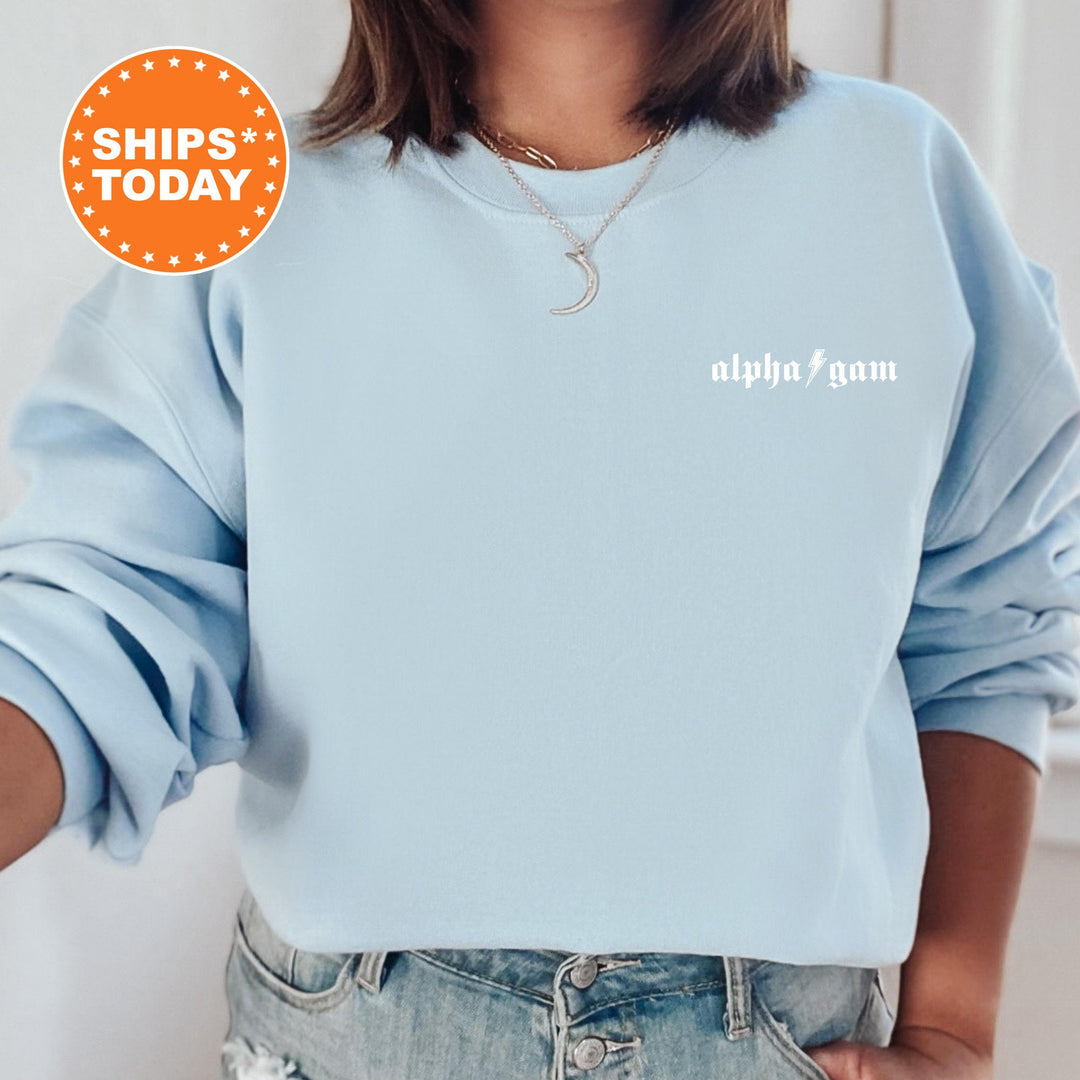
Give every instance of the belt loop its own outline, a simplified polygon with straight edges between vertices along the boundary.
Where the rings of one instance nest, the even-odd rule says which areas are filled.
[[[726,1037],[731,1041],[751,1034],[751,984],[747,974],[746,961],[740,957],[724,956],[726,1001],[723,1019]]]
[[[361,954],[356,968],[355,981],[371,993],[378,994],[382,984],[386,958],[388,954],[386,951],[366,951]]]
[[[246,925],[249,920],[249,917],[256,904],[254,896],[249,887],[245,885],[238,906],[238,916],[241,922]]]

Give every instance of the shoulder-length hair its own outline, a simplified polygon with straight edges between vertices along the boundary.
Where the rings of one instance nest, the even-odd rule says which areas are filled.
[[[456,87],[456,77],[466,72],[478,47],[466,0],[351,0],[351,27],[342,66],[322,102],[307,113],[303,147],[322,148],[354,133],[379,132],[392,141],[387,164],[396,165],[411,134],[441,153],[452,153],[459,147],[454,134],[475,119],[474,110]],[[667,30],[644,75],[645,92],[626,114],[627,122],[659,127],[674,115],[682,124],[695,120],[711,121],[744,136],[758,135],[772,126],[774,114],[803,92],[809,70],[788,51],[787,0],[671,0]]]

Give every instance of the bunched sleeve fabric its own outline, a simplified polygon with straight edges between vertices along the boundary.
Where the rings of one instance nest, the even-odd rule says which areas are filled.
[[[1080,702],[1077,616],[1080,612],[1080,384],[1059,323],[1054,275],[1018,250],[990,189],[956,132],[943,119],[936,130],[931,159],[943,229],[974,331],[974,344],[954,414],[944,463],[930,503],[910,616],[898,647],[918,731],[957,730],[995,739],[1026,757],[1041,775],[1045,771],[1049,717]]]
[[[161,809],[191,793],[196,772],[210,765],[240,758],[249,742],[242,715],[248,644],[239,318],[209,272],[179,277],[152,275],[117,265],[67,311],[44,370],[15,409],[7,442],[10,459],[29,486],[22,498],[0,523],[0,695],[24,710],[53,742],[64,773],[64,803],[53,831],[77,825],[89,842],[120,862],[137,862]]]

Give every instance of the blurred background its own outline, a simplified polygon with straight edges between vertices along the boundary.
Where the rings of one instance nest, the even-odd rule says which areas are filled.
[[[223,973],[242,882],[231,834],[238,767],[231,763],[201,772],[192,796],[163,811],[139,866],[118,866],[60,832],[0,874],[0,1033],[4,1075],[19,1080],[113,1080],[118,1077],[188,1080],[216,1077],[227,1020]],[[113,264],[78,229],[62,199],[57,142],[73,102],[96,73],[126,54],[150,47],[185,44],[222,54],[250,71],[285,114],[316,105],[337,67],[348,31],[348,0],[187,0],[182,4],[134,0],[51,0],[46,4],[6,4],[0,56],[4,169],[0,175],[0,436],[6,437],[12,410],[45,360],[63,312]],[[990,181],[1022,251],[1055,272],[1064,331],[1076,356],[1080,322],[1080,93],[1072,65],[1080,32],[1080,5],[1062,0],[792,0],[790,20],[793,50],[808,65],[898,83],[927,99],[958,128]],[[1076,1074],[1073,1038],[1080,1023],[1080,941],[1075,922],[1080,900],[1080,727],[1074,714],[1056,716],[1049,764],[1010,948],[998,1043],[997,1080],[1071,1080]],[[19,498],[23,483],[0,453],[0,515]],[[886,985],[895,1002],[897,971],[885,969]]]

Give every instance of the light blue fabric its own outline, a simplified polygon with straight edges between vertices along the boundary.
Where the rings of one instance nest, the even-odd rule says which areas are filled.
[[[501,947],[692,952],[867,966],[900,962],[912,944],[929,823],[916,732],[941,727],[989,737],[1044,768],[1047,715],[1080,700],[1080,389],[1059,322],[1052,274],[1020,253],[984,180],[954,128],[914,93],[866,79],[816,70],[806,93],[756,140],[701,126],[678,130],[639,193],[595,243],[599,295],[580,313],[555,316],[584,286],[565,239],[532,206],[494,155],[471,135],[445,160],[415,141],[391,170],[384,136],[353,136],[324,151],[300,149],[304,116],[290,116],[291,170],[279,214],[254,248],[212,272],[170,278],[116,265],[66,315],[50,363],[14,415],[8,448],[29,489],[0,525],[0,694],[27,709],[58,747],[67,783],[61,828],[74,825],[119,861],[136,862],[163,807],[188,794],[200,768],[234,759],[244,767],[236,824],[244,873],[268,916],[297,945],[316,950]],[[539,196],[584,237],[639,176],[646,156],[579,172],[516,166]]]

